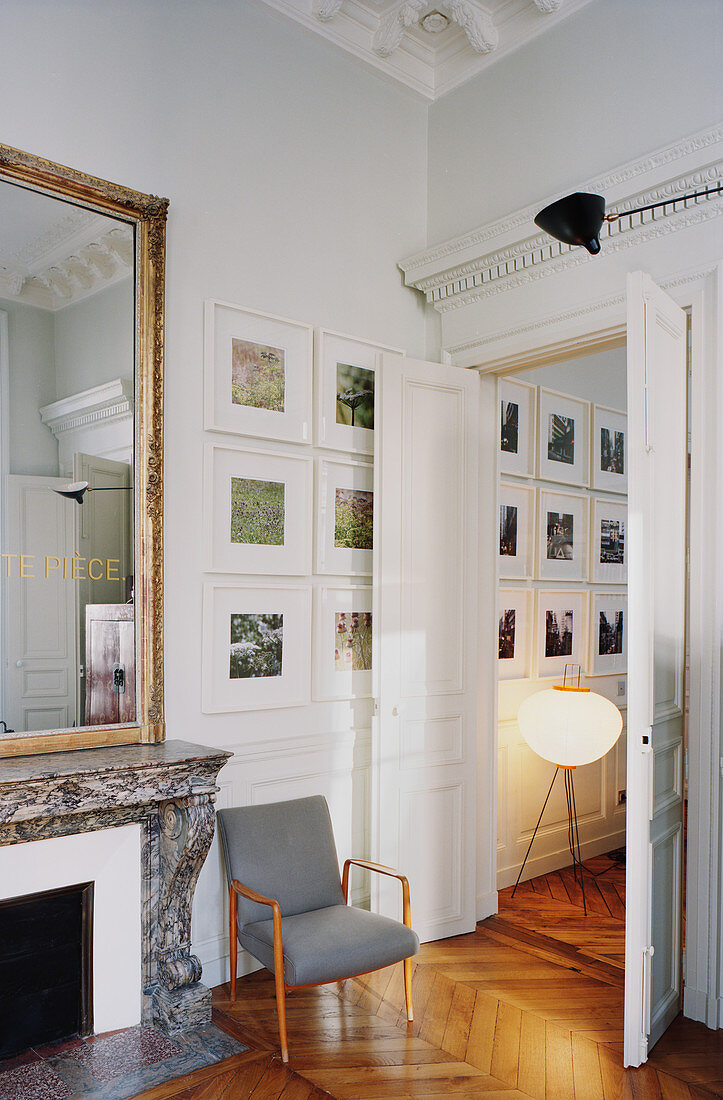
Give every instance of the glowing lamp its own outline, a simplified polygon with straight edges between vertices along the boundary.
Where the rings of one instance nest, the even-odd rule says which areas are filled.
[[[568,843],[576,881],[579,869],[584,910],[587,914],[573,774],[576,767],[591,763],[601,758],[614,746],[622,731],[622,717],[617,707],[605,697],[579,686],[570,686],[566,684],[531,695],[522,704],[518,713],[518,726],[525,741],[536,754],[556,765],[550,786],[512,893],[513,897],[521,878],[558,774],[563,771],[568,819]]]
[[[518,725],[524,740],[537,755],[561,767],[577,767],[593,762],[606,754],[618,740],[622,729],[622,716],[617,707],[608,699],[586,688],[557,686],[528,697],[519,708]]]

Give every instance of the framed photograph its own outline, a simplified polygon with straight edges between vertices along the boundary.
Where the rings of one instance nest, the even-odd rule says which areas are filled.
[[[627,673],[627,596],[623,593],[593,593],[590,629],[590,666],[588,675],[598,676],[623,673]]]
[[[500,413],[499,422],[499,452],[501,473],[530,477],[534,476],[536,411],[536,401],[537,387],[529,383],[502,378],[499,384]]]
[[[373,468],[367,464],[351,461],[318,459],[317,464],[317,512],[316,569],[317,573],[370,576],[372,572],[373,540]]]
[[[539,491],[538,550],[538,578],[548,580],[577,581],[586,580],[588,560],[588,497],[565,492]]]
[[[617,501],[612,501],[601,498],[594,498],[592,504],[592,530],[591,545],[592,549],[591,576],[593,583],[609,583],[620,584],[627,582],[627,546],[628,542],[627,521],[627,505]]]
[[[311,443],[311,406],[313,330],[311,326],[254,311],[216,300],[206,300],[205,308],[204,380],[205,384],[204,425],[205,429],[300,443]]]
[[[310,699],[311,593],[308,586],[268,586],[260,589],[252,586],[206,583],[203,589],[202,711],[209,713],[305,705]]]
[[[527,679],[530,675],[530,602],[533,591],[525,589],[499,589],[498,605],[498,680]]]
[[[312,527],[311,523],[313,460],[307,458],[212,444],[206,444],[204,463],[204,534],[206,542],[206,569],[211,572],[274,574],[307,576],[312,570]]]
[[[374,454],[375,378],[380,354],[385,352],[403,355],[404,351],[327,330],[318,330],[315,341],[317,420],[316,440],[319,446],[361,454]]]
[[[314,700],[341,699],[369,696],[372,692],[372,602],[373,590],[371,586],[345,587],[324,587],[316,589],[314,612],[314,666],[312,690]]]
[[[580,665],[584,674],[587,645],[587,592],[578,590],[566,591],[538,590],[536,594],[537,600],[536,625],[536,673],[539,678],[562,677],[566,663]]]
[[[499,531],[498,554],[499,574],[501,578],[517,579],[531,577],[533,565],[534,490],[520,485],[501,481],[499,495]]]
[[[591,451],[592,487],[600,490],[627,493],[627,414],[599,405],[593,405],[592,418],[592,447]]]
[[[589,431],[590,403],[540,387],[538,399],[538,478],[582,486],[589,484]]]

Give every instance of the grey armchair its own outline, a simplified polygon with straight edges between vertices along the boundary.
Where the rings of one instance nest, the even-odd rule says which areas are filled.
[[[341,880],[328,806],[322,795],[283,802],[223,810],[217,813],[230,895],[230,938],[231,1000],[236,999],[237,942],[274,974],[282,1060],[288,1062],[285,998],[286,991],[295,987],[322,984],[373,971],[403,960],[407,1020],[413,1020],[411,988],[411,958],[419,949],[419,939],[411,928],[408,879],[393,869],[362,860],[346,859]],[[349,872],[352,864],[398,878],[402,886],[404,923],[348,906]]]

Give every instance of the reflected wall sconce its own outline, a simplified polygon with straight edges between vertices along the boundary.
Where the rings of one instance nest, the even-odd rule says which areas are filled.
[[[570,665],[565,668],[564,684],[529,696],[521,705],[518,714],[518,726],[525,741],[536,754],[556,765],[552,780],[513,891],[512,897],[518,886],[558,774],[563,770],[568,817],[568,841],[576,880],[579,866],[584,910],[587,915],[573,776],[575,768],[595,761],[606,755],[618,740],[622,729],[622,717],[619,710],[610,700],[579,685],[580,667]],[[577,668],[577,687],[567,684],[567,669]]]
[[[723,191],[723,183],[700,191],[672,196],[668,199],[617,213],[606,214],[604,196],[581,192],[571,194],[549,205],[537,214],[534,221],[537,226],[557,240],[571,246],[582,246],[593,256],[601,251],[599,235],[604,222],[613,222],[629,215],[657,209],[686,199],[709,198]]]
[[[97,491],[132,491],[133,486],[109,486],[105,487],[99,486],[94,487],[83,481],[68,484],[64,489],[53,489],[54,492],[64,497],[75,500],[79,504],[83,504],[86,492]]]

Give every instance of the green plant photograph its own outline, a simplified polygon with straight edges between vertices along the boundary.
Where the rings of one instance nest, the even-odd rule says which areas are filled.
[[[368,550],[373,548],[373,492],[337,488],[335,492],[335,519],[334,542],[335,547]]]
[[[260,614],[236,613],[230,615],[230,678],[280,677],[282,673],[283,641],[283,614]]]
[[[336,423],[344,425],[374,429],[374,371],[339,362],[337,366]]]
[[[233,403],[283,413],[285,405],[285,350],[236,338],[232,338],[232,360],[231,397]]]
[[[274,545],[283,545],[285,529],[285,483],[235,477],[231,477],[231,525],[230,538],[232,543]]]

